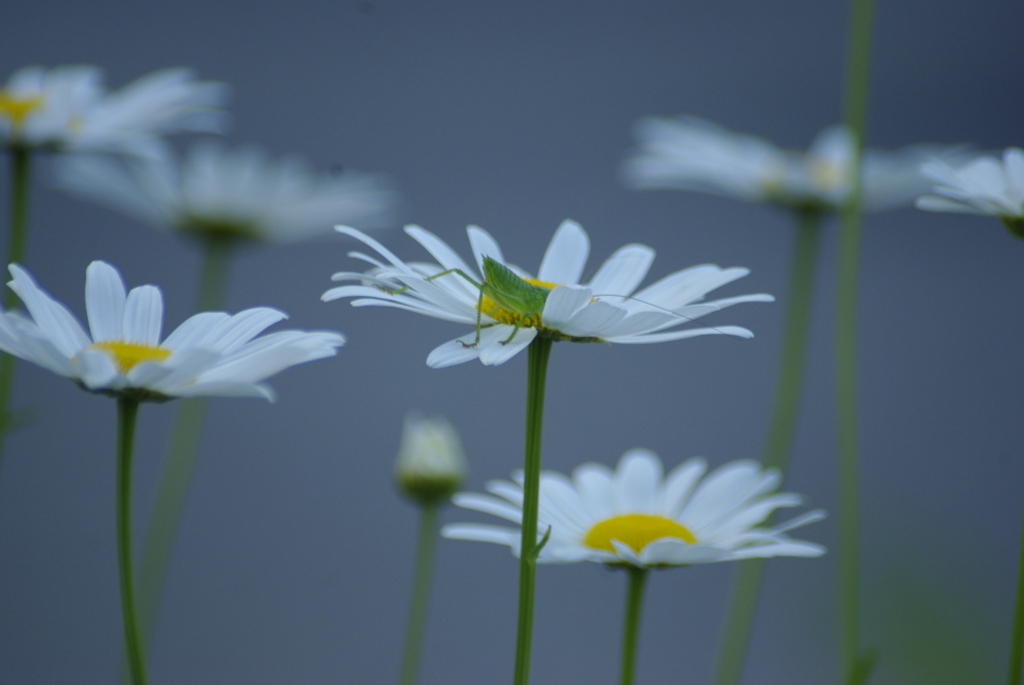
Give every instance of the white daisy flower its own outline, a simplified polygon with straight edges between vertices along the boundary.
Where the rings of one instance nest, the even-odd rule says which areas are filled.
[[[394,471],[396,485],[402,493],[414,499],[425,502],[434,502],[440,499],[446,499],[460,487],[465,477],[467,467],[458,432],[443,416],[426,417],[417,412],[410,412],[405,418],[399,452]]]
[[[220,83],[196,81],[192,72],[186,69],[165,69],[145,76],[111,94],[104,88],[102,70],[93,66],[66,66],[49,69],[33,66],[23,68],[14,73],[0,90],[0,148],[18,146],[59,151],[102,151],[143,155],[155,154],[162,145],[156,136],[183,131],[220,132],[226,122],[227,114],[220,109],[226,99],[227,87]]]
[[[419,242],[439,263],[405,263],[377,241],[356,230],[340,226],[337,231],[357,238],[376,251],[384,261],[355,251],[349,255],[375,265],[369,273],[334,273],[333,280],[359,280],[362,284],[334,287],[323,294],[324,302],[351,296],[353,306],[388,306],[474,326],[475,331],[442,345],[429,354],[426,364],[437,369],[478,359],[485,365],[500,365],[528,346],[537,335],[577,342],[653,343],[711,334],[753,337],[749,330],[735,326],[677,329],[698,317],[741,302],[766,302],[775,299],[767,294],[746,295],[696,304],[710,291],[748,274],[749,269],[702,265],[676,272],[637,292],[636,287],[643,281],[654,258],[654,249],[638,244],[625,245],[610,256],[586,285],[579,282],[589,253],[589,239],[578,223],[567,220],[558,228],[547,249],[536,278],[505,262],[497,242],[484,230],[473,225],[467,229],[478,272],[472,269],[443,241],[418,226],[407,226],[405,232]],[[527,289],[536,301],[536,311],[517,310],[507,302],[496,302],[508,287]],[[461,274],[483,284],[488,259],[511,272],[514,282],[493,283],[483,292]]]
[[[0,350],[74,380],[87,390],[151,400],[201,396],[250,396],[274,400],[273,390],[261,381],[290,366],[335,355],[345,338],[336,332],[285,330],[256,338],[266,328],[288,317],[284,313],[270,308],[252,308],[233,315],[222,312],[205,312],[191,316],[161,342],[163,299],[160,289],[151,285],[138,286],[127,293],[119,271],[103,261],[93,261],[87,269],[85,295],[89,330],[88,334],[69,310],[40,288],[25,269],[12,263],[10,269],[13,279],[8,283],[25,305],[31,318],[0,310]]]
[[[693,117],[664,118],[649,117],[638,121],[633,131],[640,148],[624,165],[622,174],[625,184],[636,189],[674,188],[708,193],[750,201],[771,202],[800,209],[831,211],[840,209],[852,190],[854,138],[844,126],[827,128],[819,134],[807,152],[784,150],[761,138],[733,132],[707,121]],[[880,211],[909,204],[930,185],[917,168],[922,162],[935,158],[960,159],[964,148],[933,145],[917,145],[894,151],[865,150],[862,162],[862,206],[867,211]]]
[[[931,188],[932,195],[925,195],[917,199],[916,206],[921,209],[931,211],[967,213],[997,216],[1019,237],[1024,237],[1024,151],[1019,148],[1009,148],[1004,152],[1001,162],[997,157],[981,156],[962,166],[955,167],[941,160],[935,160],[922,165],[921,172],[940,184]]]
[[[624,453],[615,472],[603,465],[589,462],[573,470],[572,478],[549,470],[541,473],[538,539],[549,536],[538,558],[538,562],[559,563],[587,561],[643,567],[679,565],[776,556],[817,557],[825,552],[821,545],[789,538],[784,531],[824,518],[822,511],[813,511],[771,529],[755,527],[778,508],[800,505],[800,495],[774,492],[782,479],[776,469],[763,470],[757,462],[748,459],[727,463],[704,477],[707,465],[700,457],[688,460],[664,476],[660,459],[649,450],[635,449]],[[513,475],[515,482],[491,481],[486,486],[491,495],[458,492],[452,499],[457,506],[491,514],[521,525],[523,492],[521,471]],[[496,525],[459,523],[446,525],[442,530],[444,537],[508,545],[518,557],[522,530]]]
[[[182,163],[168,150],[154,157],[117,160],[97,155],[77,155],[65,157],[58,166],[58,181],[63,188],[161,228],[169,228],[197,235],[217,235],[273,242],[290,242],[328,233],[333,225],[341,222],[364,226],[384,225],[391,219],[399,197],[386,177],[349,171],[333,174],[315,174],[299,158],[270,159],[262,150],[251,146],[231,150],[209,140],[193,145]]]

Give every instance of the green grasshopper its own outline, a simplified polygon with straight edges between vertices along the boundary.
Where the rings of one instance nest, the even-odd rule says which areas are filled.
[[[474,347],[480,343],[481,329],[494,324],[484,324],[482,320],[485,296],[493,301],[497,307],[490,309],[503,308],[519,315],[512,332],[501,344],[507,344],[513,340],[522,326],[523,321],[541,315],[551,290],[527,282],[506,266],[488,256],[483,256],[484,283],[479,283],[461,269],[455,268],[440,272],[424,280],[429,281],[451,274],[459,275],[479,290],[479,296],[477,304],[476,333],[472,344],[462,343],[465,347]],[[391,292],[397,294],[409,289],[409,285]]]
[[[484,297],[489,298],[496,305],[486,312],[489,316],[498,309],[505,309],[518,315],[511,333],[501,344],[506,345],[513,340],[524,323],[535,317],[539,318],[543,311],[551,290],[528,282],[507,267],[491,257],[483,256],[484,283],[480,283],[460,269],[454,268],[440,272],[423,280],[430,281],[451,274],[459,275],[479,290],[477,305],[475,337],[473,343],[461,343],[464,347],[471,348],[479,344],[481,337],[481,329],[495,324],[486,324],[481,320],[484,313]],[[548,332],[558,339],[568,339],[578,342],[601,342],[600,338],[592,337],[574,337],[554,332]],[[409,286],[389,292],[396,294],[406,291]]]

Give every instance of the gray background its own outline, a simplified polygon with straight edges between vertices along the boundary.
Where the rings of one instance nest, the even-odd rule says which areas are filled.
[[[512,260],[535,270],[552,231],[566,216],[580,221],[593,239],[591,268],[622,243],[643,242],[658,249],[652,278],[701,262],[748,266],[753,274],[719,293],[772,292],[780,303],[743,305],[707,320],[755,330],[753,341],[712,337],[650,346],[556,345],[551,360],[544,463],[563,472],[588,459],[613,464],[628,447],[652,447],[669,466],[699,453],[714,463],[760,455],[774,385],[792,230],[789,215],[772,208],[677,192],[629,192],[616,181],[632,122],[646,114],[691,113],[798,148],[840,117],[847,2],[577,2],[231,2],[7,2],[1,12],[0,79],[24,64],[96,63],[114,88],[160,67],[184,65],[233,86],[231,140],[302,154],[324,170],[335,164],[393,174],[405,194],[404,218],[433,231],[468,256],[464,225],[475,222],[492,231]],[[345,240],[331,235],[316,243],[247,251],[234,262],[228,307],[272,305],[290,312],[292,327],[341,329],[350,339],[337,358],[290,370],[274,380],[280,401],[214,400],[172,571],[164,615],[149,659],[151,683],[388,683],[396,678],[411,572],[416,511],[393,494],[390,477],[402,415],[414,407],[444,413],[462,432],[476,490],[521,464],[526,355],[500,367],[426,368],[426,353],[464,329],[402,312],[319,302],[331,272],[354,268]],[[877,683],[977,683],[1000,679],[1006,656],[1021,514],[1021,293],[1024,251],[994,220],[904,210],[866,219],[860,300],[860,394],[862,419],[864,642],[882,651]],[[20,365],[14,404],[33,408],[38,419],[10,439],[0,478],[0,680],[11,684],[115,683],[122,647],[114,536],[114,405],[44,371]],[[997,148],[1021,143],[1021,3],[905,0],[878,4],[868,142],[881,147],[933,141]],[[81,315],[85,266],[98,257],[120,266],[129,284],[158,283],[167,295],[167,331],[191,313],[199,259],[194,246],[48,189],[44,165],[34,186],[28,263],[42,284]],[[503,683],[511,679],[517,567],[507,549],[442,540],[422,682],[427,685]],[[539,570],[533,683],[615,683],[625,578],[597,565],[580,564]],[[836,557],[815,560],[783,559],[771,564],[744,683],[837,683]],[[733,566],[722,564],[655,573],[649,591],[639,664],[640,683],[704,683],[710,675]],[[823,245],[807,392],[788,486],[817,507],[836,507],[831,345],[835,227],[830,225]],[[149,508],[175,406],[144,406],[136,445],[138,525]],[[394,229],[377,236],[404,258],[425,256],[411,240]],[[835,518],[801,530],[801,536],[834,547]],[[445,520],[483,520],[449,509]]]

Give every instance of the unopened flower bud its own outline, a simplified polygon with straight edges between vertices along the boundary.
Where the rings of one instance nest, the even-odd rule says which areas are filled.
[[[405,418],[400,448],[395,467],[395,483],[400,492],[422,504],[430,504],[450,497],[462,484],[466,471],[466,465],[459,437],[453,426],[441,416],[425,417],[417,412],[411,412]]]

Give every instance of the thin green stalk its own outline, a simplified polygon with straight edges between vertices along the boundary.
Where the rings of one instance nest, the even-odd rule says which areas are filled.
[[[213,235],[204,239],[204,261],[201,269],[196,308],[198,312],[221,309],[224,305],[230,258],[237,239],[229,236]]]
[[[1022,676],[1022,663],[1024,663],[1024,524],[1022,524],[1022,534],[1020,558],[1016,594],[1016,598],[1010,654],[1007,685],[1020,685]]]
[[[31,156],[29,148],[22,146],[12,146],[10,150],[11,158],[11,207],[8,243],[7,264],[24,262],[29,197]],[[0,352],[0,463],[2,463],[4,439],[11,426],[11,417],[9,413],[9,400],[13,385],[15,365],[15,357]],[[12,309],[17,303],[17,295],[7,287],[4,291],[3,304],[5,309]]]
[[[540,550],[537,537],[543,413],[547,365],[552,343],[550,338],[538,336],[528,347],[528,384],[527,393],[523,515],[520,560],[520,578],[517,641],[514,680],[514,685],[528,685],[529,674],[532,637],[536,560]]]
[[[139,577],[139,597],[140,619],[146,644],[152,642],[174,543],[193,473],[207,404],[206,397],[181,400],[169,451],[161,478],[154,506],[143,543]],[[197,301],[197,311],[217,310],[223,307],[232,239],[219,237],[206,240]]]
[[[633,685],[634,680],[637,649],[641,619],[641,612],[646,579],[648,574],[648,569],[627,565],[626,569],[629,575],[623,634],[620,685]]]
[[[27,229],[29,197],[31,152],[29,148],[22,146],[14,146],[10,148],[12,181],[11,200],[10,229],[8,240],[7,264],[14,263],[22,263],[24,259]],[[5,289],[3,303],[5,308],[10,309],[18,303],[17,296],[9,289]]]
[[[119,564],[126,653],[131,685],[146,685],[144,649],[138,630],[133,582],[133,563],[131,549],[131,471],[134,434],[139,401],[120,396],[118,403],[117,489],[117,529]]]
[[[852,685],[866,681],[870,674],[870,665],[860,653],[859,636],[858,564],[858,458],[856,380],[856,315],[861,213],[861,156],[865,134],[868,86],[872,0],[853,0],[846,86],[846,109],[845,122],[855,140],[852,191],[841,212],[836,315],[836,378],[839,467],[839,553],[843,664],[846,682]]]
[[[806,349],[809,336],[815,267],[820,234],[821,212],[814,210],[803,210],[798,213],[799,221],[789,279],[789,300],[784,327],[780,369],[773,414],[763,460],[764,468],[774,468],[784,472],[791,452],[803,389]],[[766,561],[761,558],[740,562],[729,607],[722,646],[719,653],[714,685],[736,685],[741,677]]]
[[[779,377],[772,420],[766,445],[763,461],[764,468],[774,468],[784,472],[792,449],[803,389],[807,343],[809,336],[813,295],[813,288],[820,234],[821,213],[814,210],[805,210],[798,213],[799,222],[789,280],[789,301],[785,322]]]
[[[416,685],[428,614],[433,563],[438,527],[438,503],[422,505],[421,510],[414,583],[403,658],[399,681],[400,685]]]

